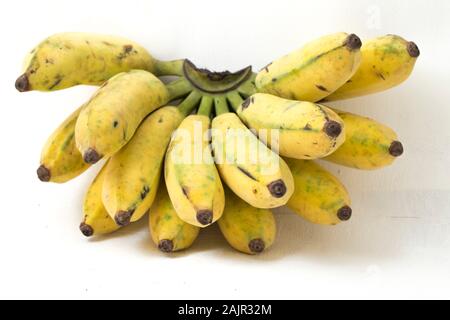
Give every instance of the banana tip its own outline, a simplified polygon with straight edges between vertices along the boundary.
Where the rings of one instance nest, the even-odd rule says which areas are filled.
[[[261,239],[254,239],[250,241],[248,245],[249,248],[252,253],[260,253],[264,251],[265,249],[265,242]]]
[[[346,39],[344,43],[345,46],[351,51],[359,50],[361,48],[362,44],[362,42],[358,36],[354,34],[350,34]]]
[[[40,181],[45,182],[49,182],[51,178],[51,175],[50,170],[43,165],[41,165],[37,170],[37,175]]]
[[[81,223],[79,228],[81,232],[84,236],[89,237],[93,236],[94,232],[93,228],[89,225],[85,223]]]
[[[417,45],[413,42],[409,42],[407,45],[407,50],[409,54],[412,58],[416,58],[420,56],[420,51]]]
[[[326,122],[324,126],[324,130],[327,135],[332,138],[337,138],[342,132],[342,128],[341,124],[335,121],[331,120],[330,120]]]
[[[393,141],[395,142],[392,142],[389,148],[389,154],[393,156],[394,157],[398,157],[402,155],[404,151],[404,149],[402,143],[398,141]]]
[[[349,206],[345,206],[341,208],[340,208],[337,213],[338,218],[342,221],[346,221],[350,220],[350,219],[352,215],[352,210]]]
[[[164,240],[160,240],[158,244],[158,249],[161,251],[165,253],[168,253],[173,252],[174,247],[173,242],[173,241],[166,239],[162,239]]]
[[[287,188],[284,182],[280,179],[272,182],[267,186],[271,195],[277,198],[281,198],[282,197],[286,194],[287,190]]]
[[[115,221],[117,225],[123,227],[130,224],[131,222],[131,218],[134,212],[132,211],[119,211],[115,216]]]
[[[84,153],[83,158],[83,159],[86,163],[90,164],[94,164],[100,160],[102,158],[95,149],[90,148]]]
[[[196,215],[197,220],[201,225],[205,226],[211,224],[213,219],[213,213],[209,210],[201,210],[197,212],[197,217]]]
[[[15,83],[15,88],[20,92],[26,92],[31,90],[30,84],[29,81],[27,74],[22,74],[22,75],[18,77]]]

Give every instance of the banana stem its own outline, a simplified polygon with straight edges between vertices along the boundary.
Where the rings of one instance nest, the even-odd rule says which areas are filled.
[[[192,91],[180,104],[178,107],[179,111],[185,116],[189,115],[198,105],[202,96],[198,91]]]
[[[155,64],[155,74],[158,76],[182,76],[184,75],[183,71],[184,59],[179,59],[181,60],[163,61],[157,60]]]
[[[168,88],[169,94],[169,101],[171,101],[182,97],[185,96],[193,90],[193,88],[189,81],[184,78],[180,78],[166,85],[167,90]]]
[[[209,117],[211,113],[214,102],[213,98],[210,96],[203,96],[197,113],[200,115],[208,116]]]
[[[234,111],[237,112],[238,108],[242,103],[244,101],[240,95],[235,91],[231,92],[227,95],[227,98],[231,105]]]
[[[254,73],[252,73],[252,75],[249,80],[244,83],[238,88],[238,92],[241,94],[246,98],[256,93],[257,91],[257,90],[254,83],[255,82],[256,74]]]
[[[215,111],[216,115],[217,116],[226,113],[230,112],[229,111],[226,98],[225,96],[218,96],[214,98]]]

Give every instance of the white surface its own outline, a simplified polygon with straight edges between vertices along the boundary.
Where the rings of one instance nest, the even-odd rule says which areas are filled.
[[[0,13],[1,51],[0,94],[2,105],[0,132],[2,143],[1,158],[0,298],[365,298],[450,298],[450,182],[449,175],[450,153],[450,91],[447,87],[450,83],[450,1],[260,1],[98,1],[74,2],[42,1],[4,1]],[[351,222],[332,228],[314,226],[281,209],[277,215],[279,230],[277,242],[270,251],[260,257],[249,257],[235,252],[229,248],[215,227],[205,230],[191,250],[169,258],[158,252],[150,241],[145,221],[104,239],[87,241],[78,231],[82,196],[96,169],[65,185],[42,184],[35,177],[41,146],[49,134],[66,115],[88,98],[94,89],[80,87],[48,94],[36,93],[19,94],[13,87],[25,53],[46,36],[61,31],[88,31],[126,36],[143,44],[157,57],[167,59],[188,57],[198,64],[215,69],[237,69],[251,63],[257,70],[271,60],[320,35],[338,31],[355,32],[363,38],[394,32],[418,43],[422,53],[414,73],[407,83],[389,92],[335,104],[342,108],[373,117],[395,128],[405,146],[406,154],[391,167],[377,172],[365,172],[329,166],[348,187],[353,199],[354,216]]]

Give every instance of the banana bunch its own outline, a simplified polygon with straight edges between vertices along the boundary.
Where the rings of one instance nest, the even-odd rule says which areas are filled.
[[[99,86],[94,94],[68,117],[49,137],[43,148],[37,173],[39,179],[44,182],[64,183],[75,178],[104,158],[102,167],[85,194],[80,231],[87,237],[105,235],[124,228],[148,215],[151,238],[160,251],[168,253],[186,249],[194,243],[201,230],[217,222],[219,229],[230,246],[245,254],[259,254],[273,245],[276,235],[276,219],[271,209],[286,206],[305,220],[315,224],[335,226],[350,219],[352,215],[350,196],[342,183],[314,160],[320,159],[355,169],[374,170],[390,165],[403,153],[403,146],[392,129],[374,120],[327,106],[322,103],[352,98],[383,91],[399,85],[409,77],[420,54],[417,45],[392,34],[362,42],[355,34],[340,33],[324,36],[269,64],[256,74],[250,67],[234,72],[215,72],[198,68],[188,59],[169,61],[157,60],[142,46],[130,40],[113,36],[79,33],[61,33],[49,37],[36,46],[26,57],[23,70],[15,84],[18,91],[53,91],[80,85]],[[163,82],[163,76],[172,76],[170,82]]]

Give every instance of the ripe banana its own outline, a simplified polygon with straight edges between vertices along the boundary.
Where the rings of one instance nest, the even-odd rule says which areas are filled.
[[[162,182],[157,195],[155,202],[149,211],[149,226],[152,239],[161,251],[166,253],[178,251],[185,249],[191,246],[197,237],[199,233],[200,228],[187,223],[180,219],[177,214],[168,195],[167,190],[163,182]]]
[[[269,248],[274,242],[276,234],[276,223],[273,215],[271,211],[266,209],[260,209],[253,207],[233,194],[230,190],[226,190],[226,203],[223,215],[218,221],[219,228],[229,244],[238,251],[249,254],[258,254]]]
[[[81,84],[98,86],[116,74],[134,69],[142,69],[153,73],[155,69],[155,61],[145,49],[136,43],[124,38],[86,33],[60,33],[49,37],[32,50],[24,61],[23,74],[16,80],[16,88],[21,92],[33,90],[48,91],[58,90]]]
[[[80,230],[87,238],[95,235],[106,234],[116,231],[120,228],[109,215],[102,202],[102,191],[105,174],[105,169],[107,165],[106,163],[91,184],[84,198],[83,211],[84,216],[83,221],[80,225]]]
[[[345,112],[335,110],[345,123],[346,131],[346,142],[336,151],[324,159],[344,166],[360,169],[371,170],[387,166],[393,163],[395,159],[403,154],[403,144],[397,140],[397,135],[392,129],[373,120],[368,118]]]
[[[210,127],[210,119],[207,115],[190,115],[184,120],[174,134],[171,141],[166,155],[165,166],[165,180],[170,198],[179,217],[184,221],[195,226],[201,227],[205,227],[211,224],[222,216],[224,205],[224,193],[220,178],[211,155],[211,151],[207,134]]]
[[[402,83],[409,77],[420,54],[418,47],[414,42],[409,42],[399,36],[393,35],[389,35],[366,41],[361,48],[362,61],[358,70],[350,80],[335,92],[324,99],[327,101],[331,101],[356,97],[370,94],[386,90],[396,86]]]
[[[295,183],[295,190],[287,205],[291,209],[300,216],[313,223],[325,225],[335,225],[343,221],[348,221],[351,217],[352,212],[350,198],[346,189],[334,176],[319,165],[312,161],[289,159],[285,159],[293,174]]]
[[[41,153],[40,167],[37,170],[38,177],[41,181],[46,182],[64,183],[76,177],[88,169],[90,165],[84,162],[81,154],[76,147],[74,135],[76,122],[80,112],[83,107],[80,107],[69,116],[52,134],[48,139]]]
[[[257,93],[246,100],[238,107],[237,112],[242,121],[250,128],[255,130],[261,140],[273,148],[277,149],[281,155],[288,157],[299,159],[314,159],[324,157],[336,150],[345,141],[345,130],[344,123],[335,112],[324,106],[309,102],[302,102],[284,99],[268,94]]]
[[[183,116],[176,107],[167,106],[157,110],[150,114],[140,125],[130,142],[114,155],[110,160],[106,169],[103,187],[103,202],[110,215],[118,225],[123,226],[140,219],[152,205],[157,191],[165,153],[172,133],[182,121]]]
[[[142,120],[155,109],[168,102],[169,98],[169,91],[162,82],[148,71],[134,70],[129,72],[118,74],[106,82],[104,86],[97,91],[81,112],[77,121],[75,129],[76,144],[83,156],[85,162],[93,164],[102,158],[111,156],[115,153],[129,141]]]
[[[241,121],[235,113],[223,113],[214,118],[212,124],[213,133],[212,138],[212,143],[216,164],[221,176],[226,184],[240,197],[248,203],[257,208],[272,208],[281,206],[285,204],[293,193],[293,178],[291,173],[285,162],[276,154],[265,146]]]
[[[360,52],[361,42],[359,38],[353,34],[349,35],[345,33],[338,33],[320,38],[306,45],[300,49],[271,63],[259,72],[256,77],[256,86],[259,92],[268,93],[289,99],[296,100],[316,102],[326,97],[343,85],[353,76],[359,66],[361,57]]]

